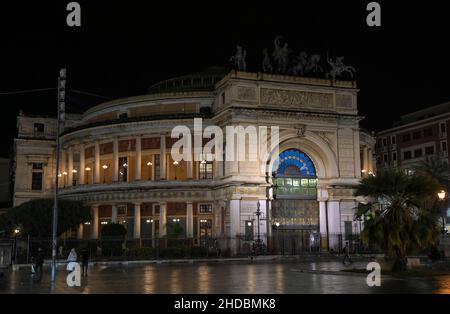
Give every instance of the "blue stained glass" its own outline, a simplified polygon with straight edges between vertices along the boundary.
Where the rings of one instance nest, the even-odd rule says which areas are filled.
[[[300,151],[296,149],[290,149],[286,150],[279,154],[278,160],[274,163],[274,167],[273,171],[279,175],[283,175],[286,171],[286,167],[296,167],[298,170],[300,175],[309,176],[316,176],[316,171],[313,163],[311,159],[307,155]]]

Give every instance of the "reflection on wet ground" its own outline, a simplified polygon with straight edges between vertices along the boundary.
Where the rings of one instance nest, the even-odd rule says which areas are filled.
[[[446,276],[419,278],[395,278],[382,275],[382,287],[367,287],[365,275],[343,275],[304,273],[295,270],[328,270],[337,271],[346,267],[338,262],[319,262],[315,263],[287,262],[262,262],[254,263],[240,262],[242,263],[186,264],[179,264],[123,266],[98,266],[90,268],[89,276],[82,279],[81,287],[69,288],[66,283],[66,272],[59,270],[55,287],[53,291],[59,293],[180,293],[206,294],[211,293],[225,294],[230,293],[327,293],[343,293],[347,294],[360,293],[450,293],[450,275]],[[23,269],[15,272],[6,272],[5,277],[0,280],[0,293],[51,293],[49,269],[45,269],[45,273],[40,281],[36,281],[30,274],[28,270]],[[365,268],[365,263],[355,263],[351,268]]]

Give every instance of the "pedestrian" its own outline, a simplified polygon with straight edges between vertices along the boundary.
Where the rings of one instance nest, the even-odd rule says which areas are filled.
[[[84,248],[81,253],[82,259],[82,276],[87,276],[88,267],[89,257],[89,250],[86,248]]]
[[[35,270],[38,275],[40,275],[42,274],[44,259],[43,253],[41,248],[39,247],[36,255],[35,264],[36,265]]]
[[[59,255],[61,259],[63,256],[63,247],[61,244],[59,247]]]
[[[343,255],[344,253],[344,257],[342,262],[345,266],[346,262],[347,258],[351,265],[352,263],[352,261],[349,255],[349,250],[348,241],[346,241],[345,244],[344,248],[342,250]]]

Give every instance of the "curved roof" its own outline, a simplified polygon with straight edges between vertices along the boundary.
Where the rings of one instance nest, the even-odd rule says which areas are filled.
[[[199,72],[166,80],[155,84],[151,86],[148,90],[149,94],[162,93],[178,92],[195,91],[206,91],[213,90],[216,83],[219,81],[231,71],[227,67],[212,66],[214,67],[209,67]]]

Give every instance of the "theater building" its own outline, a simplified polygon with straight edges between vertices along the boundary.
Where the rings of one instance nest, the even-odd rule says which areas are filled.
[[[83,201],[92,208],[92,220],[80,226],[74,234],[79,238],[98,238],[104,225],[113,222],[126,224],[129,239],[171,238],[177,225],[182,227],[184,237],[197,241],[203,237],[227,239],[223,244],[235,252],[241,244],[255,239],[258,234],[265,243],[274,232],[301,233],[312,242],[321,240],[319,235],[359,233],[361,225],[353,220],[354,209],[358,201],[353,195],[353,188],[363,176],[375,171],[372,158],[375,141],[370,135],[360,129],[357,107],[357,90],[355,82],[223,70],[219,68],[210,68],[205,71],[164,81],[151,87],[146,95],[110,101],[91,108],[81,115],[67,114],[64,130],[61,135],[60,198]],[[202,118],[203,126],[279,126],[279,150],[262,155],[257,154],[257,161],[188,161],[174,162],[170,152],[175,139],[171,138],[172,129],[179,124],[193,128],[194,118]],[[18,135],[15,141],[15,171],[14,204],[18,205],[31,199],[52,196],[55,182],[55,118],[22,115],[18,116]],[[256,215],[258,207],[261,215]]]

